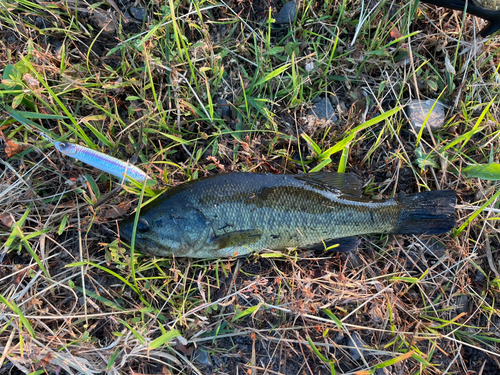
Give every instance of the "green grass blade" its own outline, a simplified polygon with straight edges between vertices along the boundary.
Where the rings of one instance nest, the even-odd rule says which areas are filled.
[[[0,294],[0,302],[9,307],[14,313],[18,315],[20,322],[26,328],[29,333],[31,337],[36,338],[36,334],[30,323],[26,317],[24,315],[21,309],[12,301],[10,302]]]
[[[479,214],[494,201],[500,196],[500,190],[498,190],[494,195],[475,212],[458,228],[460,229],[455,230],[453,236],[455,237],[459,235]]]
[[[181,335],[180,331],[176,330],[172,330],[172,331],[167,332],[161,336],[151,342],[149,346],[150,349],[156,349],[171,341],[175,338],[181,336]]]
[[[478,178],[486,180],[496,181],[500,180],[500,164],[496,163],[492,163],[490,164],[474,165],[466,167],[462,169],[462,173],[469,178]]]

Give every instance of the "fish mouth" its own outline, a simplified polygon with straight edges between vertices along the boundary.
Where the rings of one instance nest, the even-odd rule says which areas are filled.
[[[132,242],[133,226],[134,228],[133,222],[124,222],[120,227],[120,238],[126,242],[126,243],[131,244]],[[134,244],[134,248],[142,250],[146,250],[152,246],[153,242],[147,239],[139,237],[137,231],[136,234]]]
[[[133,229],[133,223],[127,222],[122,222],[119,227],[120,237],[120,238],[125,240],[126,242],[130,243],[131,241]]]
[[[148,252],[150,248],[155,248],[154,243],[151,241],[146,239],[140,238],[136,235],[134,243],[134,248],[137,250]],[[132,241],[132,237],[130,233],[126,233],[125,231],[120,230],[120,238],[129,245],[131,245]]]

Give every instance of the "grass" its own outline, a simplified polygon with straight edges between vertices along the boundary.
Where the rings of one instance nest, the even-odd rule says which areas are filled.
[[[5,145],[22,145],[11,154],[2,154],[0,173],[0,373],[138,373],[360,374],[498,373],[500,313],[496,302],[500,292],[497,177],[500,45],[498,37],[485,41],[476,37],[478,19],[412,2],[401,3],[342,0],[300,1],[294,25],[278,27],[272,21],[283,2],[253,1],[175,1],[135,4],[146,12],[144,20],[120,18],[114,6],[125,14],[133,2],[43,3],[26,0],[0,3],[0,43],[2,116],[0,126]],[[356,172],[365,182],[365,194],[379,199],[418,191],[452,188],[458,192],[457,225],[452,234],[429,238],[422,236],[367,236],[355,253],[322,257],[304,251],[266,252],[243,259],[205,260],[148,257],[120,242],[116,223],[142,202],[173,185],[217,173],[237,171],[292,173],[321,170]],[[138,162],[158,183],[152,189],[129,185],[98,208],[93,205],[118,184],[114,178],[58,154],[40,134],[76,143],[128,160],[137,152]],[[448,106],[445,128],[431,135],[411,132],[403,107],[410,98],[439,98]],[[324,122],[309,118],[307,112],[316,97],[333,97],[339,122]],[[230,103],[228,112],[218,98]],[[103,26],[113,24],[111,35]]]

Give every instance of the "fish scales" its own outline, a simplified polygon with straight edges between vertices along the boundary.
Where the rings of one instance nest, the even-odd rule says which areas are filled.
[[[308,186],[306,182],[295,179],[272,181],[273,176],[266,176],[270,180],[262,183],[278,182],[275,186],[260,188],[260,186],[254,187],[252,180],[233,183],[228,181],[227,190],[221,194],[221,186],[215,185],[203,198],[198,200],[197,206],[209,220],[213,221],[214,237],[222,236],[229,232],[258,228],[263,233],[260,240],[247,246],[250,250],[255,251],[264,248],[275,250],[290,247],[302,247],[317,243],[322,239],[348,237],[375,229],[378,233],[387,231],[396,224],[387,219],[396,218],[395,213],[398,209],[394,201],[386,203],[384,207],[375,207],[368,202],[358,202],[343,199],[339,191],[320,189],[321,186]],[[281,182],[290,186],[279,186]],[[227,249],[229,255],[234,249]]]
[[[266,249],[279,250],[290,247],[311,248],[328,246],[333,240],[371,233],[391,233],[398,228],[406,211],[405,204],[411,206],[411,196],[404,199],[391,199],[384,201],[369,200],[360,198],[360,188],[350,175],[327,173],[308,175],[278,175],[251,173],[231,173],[206,178],[183,184],[170,190],[152,204],[143,208],[136,235],[137,248],[156,255],[170,255],[204,258],[228,257],[256,252]],[[453,224],[454,192],[450,191],[443,201],[441,196],[432,206],[432,211],[441,204],[445,212],[440,216],[430,212],[419,212],[419,215],[430,215],[427,220],[444,219],[438,225],[445,225],[448,231]],[[124,238],[130,240],[132,233],[133,223],[133,217],[121,225],[121,232]],[[418,228],[412,231],[418,233]]]

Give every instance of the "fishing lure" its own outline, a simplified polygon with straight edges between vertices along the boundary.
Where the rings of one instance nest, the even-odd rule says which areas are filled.
[[[102,171],[110,174],[126,181],[133,179],[141,183],[149,179],[148,175],[139,168],[127,162],[125,162],[109,155],[99,152],[83,146],[67,142],[53,141],[55,148],[63,154],[92,166]]]
[[[486,37],[500,30],[500,10],[493,10],[479,6],[474,0],[421,0],[422,2],[454,10],[464,11],[474,16],[490,21],[480,32],[481,37]]]

